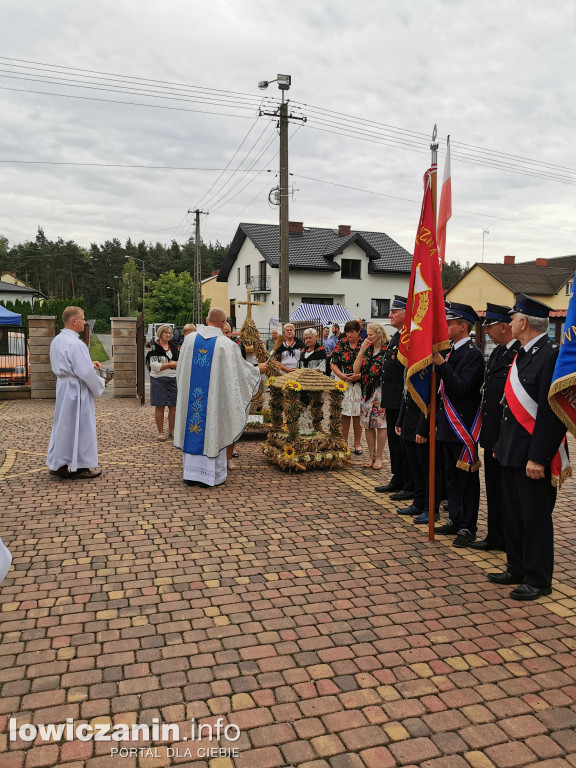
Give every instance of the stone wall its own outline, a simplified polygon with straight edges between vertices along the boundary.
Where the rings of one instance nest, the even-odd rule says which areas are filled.
[[[137,318],[131,317],[112,317],[111,322],[111,327],[115,376],[113,381],[114,391],[114,397],[135,397],[137,384],[136,361],[136,326]]]
[[[42,398],[47,399],[55,399],[56,383],[56,378],[52,371],[49,356],[50,344],[55,335],[55,316],[38,316],[28,315],[29,329],[30,373],[31,398],[36,399]]]

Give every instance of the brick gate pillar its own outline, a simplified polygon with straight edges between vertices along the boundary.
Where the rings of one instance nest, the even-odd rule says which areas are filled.
[[[56,378],[51,369],[49,353],[50,344],[55,335],[55,316],[40,316],[28,315],[29,333],[30,373],[31,398],[55,399],[56,383]]]
[[[136,326],[137,318],[131,317],[111,317],[111,328],[115,376],[113,382],[114,387],[113,392],[113,397],[135,397],[137,385],[136,358],[137,351],[136,338]]]

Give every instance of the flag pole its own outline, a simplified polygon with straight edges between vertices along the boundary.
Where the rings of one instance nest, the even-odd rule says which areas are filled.
[[[429,437],[429,471],[428,496],[429,540],[434,541],[435,509],[435,477],[436,443],[436,374],[434,365],[432,365],[431,373],[430,410],[430,415],[429,422],[430,426]],[[432,134],[432,138],[430,147],[431,151],[431,193],[434,223],[436,227],[437,193],[437,152],[438,148],[437,135],[437,127],[435,123]]]

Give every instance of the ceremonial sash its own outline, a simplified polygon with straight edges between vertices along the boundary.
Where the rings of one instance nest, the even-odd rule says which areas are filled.
[[[477,445],[479,439],[481,424],[481,404],[479,407],[473,422],[472,428],[469,432],[461,418],[446,394],[444,381],[442,380],[440,384],[440,391],[444,406],[445,412],[448,422],[456,435],[463,446],[462,451],[456,465],[460,469],[473,472],[477,471],[482,464],[478,458]]]
[[[216,342],[218,337],[213,337],[206,339],[197,334],[194,344],[192,365],[191,370],[185,433],[183,449],[184,453],[199,455],[204,454],[204,446],[208,396],[212,362]]]
[[[504,391],[507,403],[514,417],[529,434],[533,436],[538,408],[538,403],[532,398],[521,384],[519,376],[515,357],[507,378]],[[564,480],[572,473],[566,449],[566,438],[564,437],[558,450],[552,459],[551,466],[552,484],[559,487]]]

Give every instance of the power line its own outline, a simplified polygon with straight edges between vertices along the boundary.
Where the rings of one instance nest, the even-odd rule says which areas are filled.
[[[227,170],[227,168],[214,168],[181,166],[161,166],[134,164],[91,163],[83,163],[63,161],[30,160],[10,159],[0,159],[0,163],[9,164],[25,164],[33,165],[37,164],[44,165],[68,166],[89,167],[119,168],[134,169],[169,170],[196,171],[201,171],[214,172]],[[238,171],[251,172],[259,172],[248,169],[237,169]]]
[[[227,200],[226,199],[237,186],[242,182],[246,175],[244,172],[242,175],[235,179],[234,184],[219,198],[212,202],[211,208],[211,212],[217,210],[228,202],[235,198],[240,193],[237,193]],[[277,136],[272,136],[252,162],[250,170],[256,165],[275,140]],[[257,178],[259,173],[248,181],[248,184],[243,187],[240,191],[250,184]],[[265,164],[269,164],[276,156],[277,152]]]
[[[104,103],[108,103],[168,110],[172,111],[189,112],[214,115],[235,117],[245,119],[253,119],[253,115],[245,115],[226,112],[217,112],[213,111],[155,104],[150,104],[112,99],[101,98],[41,91],[32,89],[24,89],[12,88],[5,86],[0,86],[0,90],[16,92],[28,93],[80,100],[86,100]]]
[[[325,108],[312,106],[299,102],[291,102],[294,104],[300,104],[305,107],[309,112],[315,112],[321,117],[328,115],[333,115],[339,119],[339,123],[352,123],[352,125],[369,125],[374,126],[377,130],[385,129],[394,133],[406,134],[410,134],[419,140],[429,141],[429,134],[426,134],[408,129],[401,128],[369,119],[352,116],[339,111],[330,110]],[[540,165],[546,167],[572,171],[576,172],[576,169],[561,165],[549,163],[532,158],[527,158],[522,156],[490,149],[476,145],[455,141],[451,141],[452,147],[463,147],[467,149],[471,149],[501,157],[517,160],[533,165]]]
[[[157,89],[161,87],[165,89],[178,91],[182,90],[196,92],[211,98],[240,98],[244,101],[249,100],[261,102],[263,97],[239,91],[231,91],[215,88],[206,88],[202,86],[191,85],[162,80],[114,74],[109,72],[100,72],[96,70],[82,69],[74,67],[66,67],[38,62],[27,62],[29,63],[38,64],[42,67],[49,67],[43,70],[38,67],[28,67],[18,64],[9,64],[3,66],[18,66],[22,69],[30,69],[53,76],[63,75],[84,77],[84,83],[89,83],[91,79],[106,79],[115,78],[111,82],[116,85],[122,85],[122,81],[133,87],[140,84],[144,84]],[[0,56],[0,60],[11,61],[26,61],[26,59],[10,59],[5,56]],[[97,78],[93,75],[104,75],[104,78],[100,77]],[[76,72],[84,73],[76,76]],[[271,97],[264,97],[265,101]],[[29,74],[23,72],[19,74]]]
[[[232,222],[238,219],[254,202],[264,191],[268,186],[270,182],[270,179],[267,179],[264,185],[256,194],[244,208],[239,211],[217,230],[209,235],[210,238],[213,238],[229,225]],[[277,178],[278,174],[275,174],[273,178]]]
[[[226,196],[229,192],[224,192],[229,183],[234,179],[234,174],[239,172],[240,166],[249,161],[250,156],[260,142],[270,124],[265,124],[264,128],[241,159],[238,162],[238,166],[232,170],[232,175],[224,181],[216,190],[212,192],[208,200],[205,201],[205,206],[211,208]],[[241,172],[240,181],[245,177],[246,173],[252,169],[261,155],[260,155],[246,168],[246,172]],[[266,149],[269,144],[264,148]]]
[[[250,134],[254,128],[259,118],[256,118],[233,155],[228,162],[226,166],[222,171],[218,177],[213,183],[194,208],[199,208],[205,199],[210,193],[214,187],[219,181],[222,177],[225,171],[227,170],[242,147]]]
[[[112,85],[122,87],[125,82],[131,87],[142,84],[155,88],[153,98],[171,98],[157,91],[161,88],[181,93],[188,92],[192,95],[202,95],[207,100],[219,98],[227,100],[225,105],[245,109],[250,107],[236,106],[232,102],[261,101],[260,97],[249,93],[210,88],[150,78],[146,78],[75,67],[64,66],[17,58],[0,56],[0,61],[9,62],[3,66],[17,67],[24,70],[31,70],[53,76],[65,75],[84,78],[84,83],[89,82],[86,78],[97,79],[112,79]],[[353,131],[358,131],[357,126],[374,126],[370,133],[386,131],[397,136],[387,136],[388,140],[401,139],[399,146],[419,151],[426,151],[419,145],[414,145],[414,140],[428,140],[428,135],[421,132],[350,115],[346,113],[292,100],[291,104],[304,106],[312,116],[325,124],[334,124],[334,117],[338,121],[337,125]],[[573,173],[575,169],[509,153],[501,152],[461,142],[452,141],[453,154],[461,148],[469,163],[482,164],[487,160],[519,164],[515,161],[532,166],[539,166],[543,169],[554,169]],[[478,150],[493,157],[484,159],[472,158],[466,154],[469,149]],[[82,81],[70,81],[75,88]]]
[[[290,174],[295,177],[320,183],[352,190],[381,197],[391,198],[405,202],[409,202],[421,206],[421,201],[410,199],[353,186],[298,174]],[[541,224],[537,224],[529,221],[503,217],[492,215],[485,213],[476,212],[454,208],[452,210],[460,213],[515,223],[519,223],[535,227],[550,229],[556,231],[569,233],[571,234],[576,233],[576,230],[573,230]]]
[[[130,95],[143,96],[150,98],[160,98],[164,100],[180,101],[188,103],[199,103],[210,104],[216,106],[231,107],[236,109],[254,112],[260,102],[250,105],[246,105],[245,101],[238,102],[239,100],[222,99],[212,98],[196,98],[161,94],[145,89],[139,89],[117,88],[104,85],[99,86],[82,84],[75,81],[71,84],[63,80],[35,77],[37,78],[6,74],[2,74],[3,70],[0,70],[0,77],[7,79],[42,83],[59,86],[79,88],[90,90],[104,91],[108,93],[121,93]]]
[[[495,162],[488,162],[479,158],[474,158],[452,151],[452,158],[464,163],[490,168],[552,181],[556,181],[571,185],[576,184],[576,176],[572,179],[561,175],[536,171],[524,170],[511,166],[507,166],[502,163]],[[361,140],[370,143],[393,146],[398,146],[403,149],[417,152],[421,154],[429,152],[425,146],[410,145],[409,143],[396,141],[392,138],[379,137],[375,134],[359,131],[336,130],[309,123],[305,126],[311,129]]]

